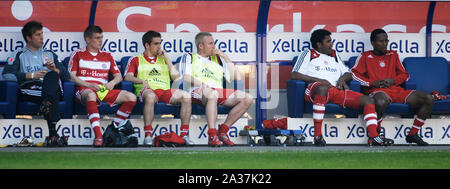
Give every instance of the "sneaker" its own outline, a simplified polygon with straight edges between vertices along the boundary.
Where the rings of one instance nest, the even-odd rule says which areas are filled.
[[[33,140],[31,137],[24,137],[20,142],[13,145],[15,147],[26,147],[33,146],[34,141]]]
[[[101,137],[96,137],[94,140],[93,146],[96,147],[102,147],[103,145],[103,138]]]
[[[50,109],[52,105],[53,104],[49,101],[48,100],[44,100],[44,102],[43,100],[39,108],[38,115],[48,115],[50,113]]]
[[[146,146],[153,146],[153,140],[151,136],[149,135],[144,138],[144,142],[143,145]]]
[[[218,136],[216,135],[209,135],[208,140],[209,138],[208,143],[208,145],[213,147],[217,147],[223,144],[222,143],[221,141],[220,141]]]
[[[235,145],[230,139],[228,135],[229,134],[223,133],[219,133],[219,140],[222,141],[225,145],[229,146],[233,146]]]
[[[383,135],[380,135],[380,139],[381,138],[385,141],[385,145],[388,146],[392,146],[394,144],[394,140],[387,138]]]
[[[318,135],[320,136],[315,136],[314,139],[314,145],[317,146],[326,146],[326,142],[323,137],[322,135]]]
[[[45,139],[44,143],[46,147],[56,147],[58,146],[58,142],[57,141],[59,137],[60,136],[47,136]]]
[[[417,143],[418,146],[428,146],[428,143],[422,140],[422,139],[416,132],[416,134],[411,136],[409,135],[405,136],[407,137],[405,138],[407,143]]]
[[[391,139],[386,138],[383,136],[377,135],[379,136],[373,137],[369,137],[368,141],[368,145],[371,146],[389,146],[393,144],[395,142]]]
[[[186,136],[183,136],[183,138],[185,142],[186,145],[189,146],[195,145],[195,143],[191,140],[190,139],[188,135],[184,135]]]
[[[68,145],[68,136],[61,136],[63,137],[58,137],[56,142],[58,147],[67,147]]]

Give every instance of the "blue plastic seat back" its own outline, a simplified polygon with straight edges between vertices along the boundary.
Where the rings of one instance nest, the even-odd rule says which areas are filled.
[[[416,82],[416,89],[428,93],[432,91],[437,91],[444,95],[449,95],[449,83],[450,85],[449,76],[449,71],[448,64],[446,59],[441,57],[428,57],[430,58],[422,57],[408,57],[403,60],[404,66],[406,70],[410,75],[409,82]]]
[[[122,75],[123,76],[125,76],[125,70],[127,66],[128,62],[131,57],[132,56],[126,56],[122,57],[120,61],[120,66],[122,67],[120,67]]]
[[[350,57],[348,63],[347,62],[347,66],[350,70],[354,65],[356,61],[357,57],[357,56],[352,56],[354,57]]]

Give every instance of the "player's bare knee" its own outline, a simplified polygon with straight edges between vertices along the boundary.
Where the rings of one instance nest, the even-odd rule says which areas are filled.
[[[360,103],[365,106],[366,105],[371,104],[375,104],[375,100],[372,98],[366,95],[362,96],[360,98]]]
[[[314,94],[325,96],[327,96],[329,88],[328,86],[324,85],[319,85],[315,87],[314,90]]]
[[[391,103],[389,98],[381,93],[378,93],[374,95],[373,98],[375,102],[376,107],[386,108],[384,107],[386,107]]]
[[[254,99],[252,95],[248,94],[246,94],[246,97],[244,99],[244,103],[249,106],[253,104],[254,103]]]
[[[135,96],[133,93],[128,92],[126,97],[127,99],[127,101],[132,101],[136,102],[137,100],[136,94]]]
[[[95,93],[91,91],[87,92],[84,96],[85,96],[85,100],[86,102],[91,101],[96,101],[97,97]]]
[[[218,92],[213,90],[210,91],[206,93],[204,93],[204,95],[207,101],[218,101]]]
[[[189,93],[185,92],[182,96],[181,101],[182,104],[191,104],[191,95]]]
[[[428,95],[425,95],[424,100],[424,104],[428,106],[433,106],[434,104],[434,100],[430,94],[426,94]]]
[[[375,105],[378,107],[387,107],[389,105],[389,101],[383,98],[379,98],[381,99],[376,99],[375,101]]]
[[[153,93],[148,93],[150,94],[146,94],[144,97],[144,102],[147,103],[153,104],[156,103],[156,95]]]

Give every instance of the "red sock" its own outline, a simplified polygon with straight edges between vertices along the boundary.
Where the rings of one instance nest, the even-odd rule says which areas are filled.
[[[409,134],[407,135],[411,136],[417,134],[417,133],[419,130],[424,124],[424,121],[426,120],[423,120],[417,117],[417,115],[416,115],[412,126],[410,132],[409,130]]]
[[[127,119],[129,115],[132,111],[136,103],[136,101],[127,101],[123,103],[119,109],[116,114],[116,117],[114,118],[114,122],[116,125],[116,126],[120,124],[123,121]]]
[[[95,138],[102,138],[102,134],[101,130],[99,126],[96,126],[92,129],[94,130]]]
[[[322,133],[321,129],[324,116],[325,112],[325,107],[327,98],[326,96],[316,95],[314,96],[313,107],[313,113],[314,131],[314,136],[318,136],[323,134]]]
[[[95,136],[96,138],[100,138],[102,137],[102,133],[100,129],[100,122],[99,124],[100,117],[97,106],[97,102],[95,101],[89,101],[84,105],[86,105],[86,109],[88,116],[89,120],[94,131]]]
[[[377,125],[378,127],[377,120],[377,115],[375,111],[375,105],[373,104],[369,104],[365,106],[364,107],[364,119],[366,123],[367,128],[369,133],[369,137],[373,138],[379,135],[377,131]]]
[[[187,124],[185,125],[181,125],[180,132],[180,136],[183,137],[187,135],[188,135],[189,131],[189,125]]]
[[[377,121],[377,130],[381,131],[381,124],[383,120],[383,118],[382,118],[378,120]]]
[[[144,128],[145,137],[149,136],[152,137],[152,129],[153,131],[152,125],[145,125]]]

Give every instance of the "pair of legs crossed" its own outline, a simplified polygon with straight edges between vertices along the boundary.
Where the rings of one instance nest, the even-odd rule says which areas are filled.
[[[314,141],[316,145],[320,146],[324,146],[326,143],[322,136],[321,128],[325,112],[325,106],[328,102],[337,104],[343,107],[348,107],[354,109],[363,109],[364,118],[369,134],[369,138],[368,145],[377,144],[385,145],[386,143],[385,139],[380,138],[378,133],[376,129],[377,127],[377,114],[375,110],[374,100],[368,96],[360,93],[349,90],[341,90],[336,88],[319,82],[314,82],[316,83],[311,83],[305,91],[305,100],[308,102],[313,103],[313,107],[314,135]]]
[[[59,102],[60,102],[62,94],[59,84],[59,77],[57,72],[51,71],[44,76],[43,82],[37,81],[30,82],[26,84],[21,85],[19,95],[19,101],[29,101],[40,105],[39,113],[37,114],[42,114],[47,123],[49,134],[45,139],[45,144],[48,146],[60,146],[59,144],[67,145],[68,137],[61,137],[57,134],[56,129],[56,125],[60,118]],[[38,93],[40,87],[41,88],[40,92],[41,94]]]

